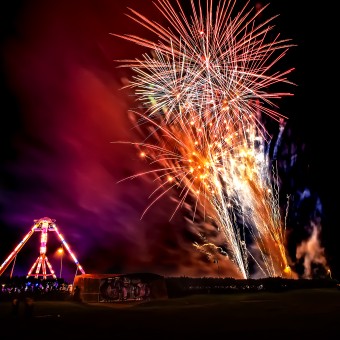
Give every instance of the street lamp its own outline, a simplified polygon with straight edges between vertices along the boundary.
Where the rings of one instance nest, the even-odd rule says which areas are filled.
[[[60,278],[62,278],[62,263],[64,250],[62,244],[61,246],[58,250],[58,252],[60,256]]]
[[[332,280],[331,270],[329,268],[327,271],[327,275],[328,274],[330,279]]]

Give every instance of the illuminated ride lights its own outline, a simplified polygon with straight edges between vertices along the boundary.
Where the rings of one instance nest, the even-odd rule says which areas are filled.
[[[47,249],[48,232],[55,231],[62,243],[62,247],[67,250],[70,255],[77,266],[77,270],[79,269],[82,274],[86,274],[84,270],[77,259],[62,235],[58,230],[54,220],[47,217],[45,217],[38,220],[34,220],[34,224],[30,231],[26,234],[22,240],[0,266],[0,276],[2,275],[10,264],[16,257],[19,252],[27,242],[34,232],[41,232],[40,245],[40,252],[38,257],[28,272],[27,277],[31,277],[37,278],[42,277],[43,279],[47,279],[47,277],[52,277],[55,279],[57,278],[53,269],[46,255]]]

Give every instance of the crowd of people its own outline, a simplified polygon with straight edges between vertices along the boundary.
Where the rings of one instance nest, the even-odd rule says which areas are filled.
[[[1,282],[0,297],[0,301],[23,301],[27,298],[28,299],[39,300],[63,300],[68,298],[72,293],[72,285],[66,283],[62,280],[58,279],[50,280],[46,280],[27,278],[19,278],[17,277],[13,279]]]
[[[40,300],[66,300],[72,298],[72,285],[68,284],[61,279],[47,280],[35,279],[23,277],[16,277],[9,279],[5,279],[1,281],[0,298],[0,302],[6,301],[10,301],[12,305],[12,313],[15,317],[20,315],[23,313],[26,318],[33,316],[34,302]]]

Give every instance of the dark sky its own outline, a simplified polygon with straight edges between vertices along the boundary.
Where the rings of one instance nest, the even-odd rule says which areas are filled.
[[[216,267],[205,261],[192,247],[189,230],[185,226],[184,217],[179,214],[169,222],[173,202],[165,200],[152,209],[140,220],[153,186],[145,178],[116,184],[118,181],[141,170],[142,166],[134,148],[110,143],[134,138],[127,112],[133,100],[122,88],[125,78],[130,75],[126,69],[117,68],[117,59],[140,57],[144,50],[131,43],[110,35],[110,33],[137,33],[147,37],[149,32],[141,33],[141,28],[126,17],[128,6],[156,19],[160,16],[151,1],[124,0],[120,2],[108,0],[58,1],[4,1],[0,4],[1,40],[1,114],[0,135],[0,262],[4,260],[33,225],[33,220],[45,217],[55,219],[58,227],[87,273],[107,273],[147,271],[168,275],[216,275]],[[296,45],[284,60],[288,67],[296,68],[290,79],[298,85],[289,89],[295,97],[283,99],[280,112],[289,117],[289,125],[298,141],[307,146],[308,186],[319,195],[323,205],[322,240],[330,267],[339,276],[339,255],[337,244],[339,234],[335,212],[340,207],[336,188],[337,114],[336,74],[338,66],[335,51],[336,27],[329,18],[336,11],[332,1],[325,1],[313,6],[290,0],[274,1],[267,12],[280,15],[275,21],[278,31]],[[34,234],[17,257],[16,274],[26,273],[39,254],[39,236]],[[59,245],[55,235],[50,232],[48,244],[49,259],[57,273],[60,264],[55,252]],[[69,259],[64,257],[64,276],[72,277],[75,268]]]

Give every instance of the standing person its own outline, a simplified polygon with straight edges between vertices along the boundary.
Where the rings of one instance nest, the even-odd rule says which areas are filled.
[[[79,286],[76,286],[74,290],[74,294],[73,297],[74,301],[79,302],[81,302],[81,296],[80,292],[81,290]]]
[[[33,315],[34,302],[33,298],[29,297],[26,297],[24,301],[24,309],[25,317],[27,318],[31,318]]]
[[[19,312],[20,300],[16,295],[12,300],[12,314],[15,316],[17,316]]]

